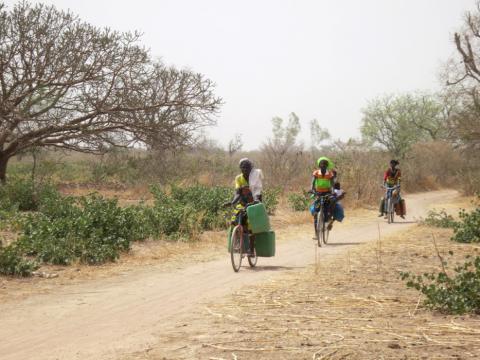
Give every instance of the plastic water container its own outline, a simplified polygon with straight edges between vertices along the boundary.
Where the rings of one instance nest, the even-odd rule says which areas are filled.
[[[259,233],[255,235],[255,245],[256,255],[259,257],[271,257],[275,256],[275,233],[276,232],[272,231],[265,232]]]
[[[263,233],[267,232],[271,230],[268,215],[265,207],[263,203],[259,203],[246,208],[250,228],[253,234]]]

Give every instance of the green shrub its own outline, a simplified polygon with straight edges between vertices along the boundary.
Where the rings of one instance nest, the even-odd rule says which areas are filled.
[[[56,264],[68,264],[77,260],[90,264],[99,264],[117,259],[121,251],[128,250],[132,241],[141,240],[148,236],[151,231],[149,227],[144,225],[145,215],[140,207],[120,208],[115,199],[105,199],[96,195],[90,195],[76,200],[69,197],[60,198],[56,200],[57,205],[55,209],[52,204],[45,203],[41,213],[30,214],[24,219],[22,227],[23,233],[17,242],[18,246],[27,254],[35,257],[41,262]]]
[[[427,225],[436,227],[445,228],[454,228],[457,224],[457,223],[451,215],[447,214],[445,210],[443,208],[441,211],[431,210],[429,211],[427,216],[424,221]]]
[[[472,260],[468,256],[466,262],[462,265],[455,268],[455,277],[449,277],[445,272],[433,273],[426,273],[422,275],[413,275],[407,272],[401,272],[402,280],[407,281],[406,286],[422,292],[426,296],[425,305],[430,308],[453,314],[462,314],[470,312],[480,313],[480,257],[477,257]]]
[[[458,242],[467,243],[476,243],[480,242],[480,208],[478,205],[476,209],[469,213],[464,210],[459,213],[460,221],[454,226],[454,235],[451,239]]]
[[[293,193],[289,194],[287,199],[288,203],[292,210],[297,211],[303,211],[308,210],[311,201],[307,193],[300,194],[296,193]]]
[[[38,265],[35,261],[29,260],[24,258],[21,253],[14,245],[10,245],[6,247],[2,248],[0,243],[0,274],[4,275],[25,276],[30,276],[34,270],[38,269]]]
[[[157,186],[152,186],[151,191],[154,197],[154,202],[153,213],[149,214],[154,232],[158,234],[164,234],[170,237],[177,238],[181,236],[190,236],[195,233],[201,231],[214,229],[222,226],[224,223],[225,210],[221,206],[232,197],[232,190],[225,187],[209,187],[197,185],[196,186],[184,187],[172,186],[171,195],[168,195]]]
[[[263,199],[262,199],[265,206],[269,215],[274,215],[278,205],[280,193],[281,193],[281,189],[279,188],[269,188],[264,190],[263,195]]]
[[[191,218],[198,220],[200,220],[200,228],[204,230],[209,230],[217,228],[223,225],[224,211],[222,205],[231,199],[232,195],[232,189],[225,187],[215,186],[217,187],[210,187],[199,185],[184,188],[176,187],[172,187],[172,195],[173,200],[178,202],[184,206],[188,206],[187,213],[184,212],[184,216],[190,214]]]
[[[34,184],[31,179],[25,179],[12,177],[6,184],[0,186],[0,209],[7,210],[17,209],[21,211],[36,211],[43,200],[57,193],[57,191],[51,184]]]
[[[190,187],[172,187],[171,194],[167,194],[158,187],[152,185],[151,190],[154,197],[154,206],[147,206],[143,204],[121,208],[116,199],[107,199],[94,194],[78,198],[63,196],[52,187],[46,187],[34,197],[37,211],[25,213],[16,220],[19,224],[21,233],[15,245],[15,250],[4,250],[4,263],[12,264],[5,273],[21,273],[22,266],[31,264],[22,262],[25,257],[33,257],[38,262],[64,265],[78,261],[90,264],[99,264],[117,259],[120,253],[129,249],[132,242],[152,237],[164,236],[177,239],[181,238],[192,239],[202,231],[217,228],[224,225],[225,211],[221,205],[232,197],[232,189],[225,187],[209,187],[198,185]],[[278,190],[266,192],[267,206],[272,212],[278,202]],[[30,199],[27,190],[25,198]],[[12,194],[8,190],[4,194]]]

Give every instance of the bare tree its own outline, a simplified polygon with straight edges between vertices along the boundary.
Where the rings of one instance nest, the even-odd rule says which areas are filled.
[[[228,152],[230,157],[234,156],[232,155],[234,154],[242,149],[243,145],[242,137],[241,134],[235,134],[235,136],[229,141],[228,146]]]
[[[169,149],[188,144],[195,130],[215,123],[214,115],[218,110],[222,100],[213,95],[214,84],[200,74],[166,67],[162,64],[152,62],[147,51],[138,45],[139,33],[121,33],[107,29],[99,29],[85,23],[70,13],[59,11],[55,7],[38,4],[33,6],[22,1],[7,12],[0,2],[0,181],[5,182],[7,162],[14,155],[31,148],[52,147],[92,153],[101,153],[113,146],[129,146],[136,143],[142,143],[157,148]]]
[[[317,119],[313,119],[310,123],[311,148],[313,152],[314,151],[318,149],[316,148],[319,147],[322,143],[323,142],[331,137],[329,132],[328,129],[324,128],[321,127]]]
[[[275,179],[275,183],[285,186],[289,184],[294,177],[302,168],[302,162],[300,160],[303,155],[303,145],[296,142],[301,128],[299,118],[295,113],[290,113],[287,125],[282,123],[285,121],[279,117],[272,118],[272,127],[273,136],[264,143],[261,148],[261,152],[264,159],[262,163],[265,168],[267,176]]]
[[[476,149],[480,148],[480,95],[479,91],[480,83],[480,1],[477,1],[475,12],[466,12],[463,29],[459,32],[455,32],[454,41],[459,57],[451,59],[447,68],[447,85],[450,87],[449,92],[454,94],[457,102],[457,105],[450,115],[449,120],[452,140],[459,145]]]

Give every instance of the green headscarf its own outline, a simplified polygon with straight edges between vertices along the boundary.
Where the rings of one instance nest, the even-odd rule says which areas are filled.
[[[327,169],[327,170],[331,170],[334,169],[335,166],[333,162],[329,158],[325,157],[322,157],[318,158],[316,163],[317,167],[319,167],[322,160],[326,160],[328,162]]]

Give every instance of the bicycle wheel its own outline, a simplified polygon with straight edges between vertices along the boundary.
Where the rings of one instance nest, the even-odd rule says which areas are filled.
[[[390,223],[394,223],[395,210],[393,198],[391,201],[390,219]]]
[[[254,256],[249,256],[247,257],[249,265],[251,266],[249,267],[255,267],[257,263],[258,257],[257,259],[255,248],[254,250]]]
[[[324,210],[322,206],[317,214],[317,222],[316,231],[317,243],[319,247],[322,247],[324,243],[325,231]]]
[[[388,198],[387,201],[387,220],[389,224],[393,222],[393,203],[392,198]]]
[[[237,225],[233,229],[231,237],[231,261],[233,269],[237,273],[240,269],[243,256],[243,230],[241,225]]]
[[[325,245],[328,243],[329,234],[330,230],[328,230],[328,226],[324,225],[325,229],[323,240]]]

